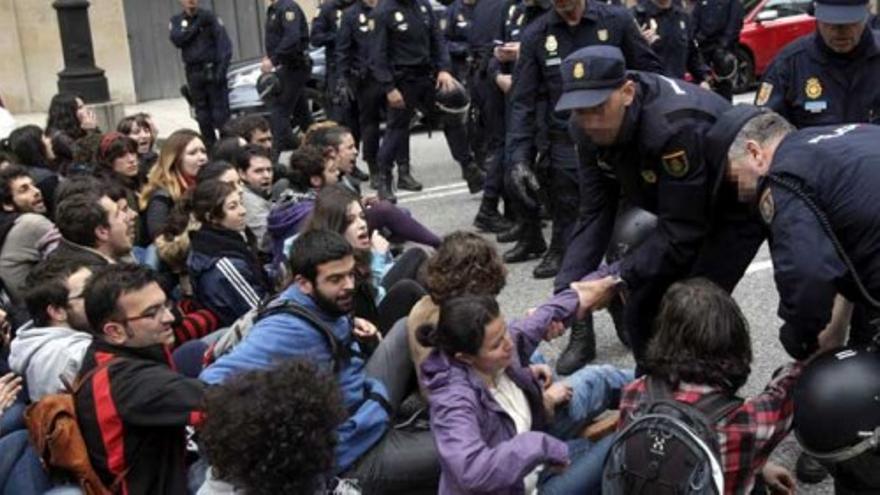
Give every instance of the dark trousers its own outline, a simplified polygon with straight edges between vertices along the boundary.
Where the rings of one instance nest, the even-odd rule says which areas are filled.
[[[474,70],[470,76],[468,82],[472,108],[470,114],[472,116],[469,137],[471,148],[478,160],[486,160],[486,176],[483,193],[486,198],[500,198],[503,192],[504,174],[503,164],[505,129],[505,103],[503,94],[488,74],[484,71]]]
[[[380,494],[403,493],[409,494],[436,493],[440,474],[439,458],[432,434],[429,430],[400,429],[391,427],[378,443],[358,460],[353,467],[340,477],[357,479],[364,494]],[[390,405],[394,416],[405,397],[416,390],[415,375],[413,365],[409,355],[405,320],[401,319],[391,330],[367,362],[365,371],[367,375],[383,382],[388,390]]]
[[[382,118],[382,109],[385,105],[386,97],[379,83],[370,77],[366,77],[352,82],[351,86],[357,99],[349,104],[351,118],[357,122],[360,133],[360,143],[362,147],[362,155],[365,162],[371,164],[376,164],[380,140],[380,125]],[[394,161],[398,164],[408,164],[410,151],[408,138],[396,152]]]
[[[404,109],[388,108],[385,138],[382,142],[378,152],[377,162],[380,172],[384,174],[390,174],[393,160],[400,154],[401,148],[408,145],[409,137],[409,127],[416,108],[431,121],[438,115],[434,103],[435,82],[429,74],[412,74],[403,75],[396,80],[396,88],[402,93],[405,104]],[[463,169],[471,163],[471,158],[468,146],[465,124],[461,119],[443,118],[444,123],[443,130],[449,148],[453,158]]]
[[[310,76],[310,71],[307,66],[297,67],[282,66],[277,69],[276,73],[281,81],[282,90],[277,99],[270,104],[270,124],[273,136],[273,161],[277,161],[281,152],[295,148],[295,142],[291,124],[291,116],[295,114],[299,123],[305,118],[311,121],[310,114],[307,118],[304,113],[308,114],[308,107],[305,100],[303,91]]]
[[[551,140],[548,151],[549,165],[547,181],[550,212],[552,220],[552,229],[550,249],[554,249],[558,252],[565,252],[569,244],[574,226],[577,220],[580,201],[580,192],[577,169],[578,159],[574,144],[567,140]]]
[[[199,65],[186,67],[186,79],[200,131],[207,149],[211,149],[217,138],[216,132],[223,127],[229,118],[230,114],[228,96],[227,82],[225,74],[220,79],[216,78],[214,66]]]

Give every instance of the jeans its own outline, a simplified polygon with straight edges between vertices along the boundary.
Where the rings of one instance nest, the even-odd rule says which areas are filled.
[[[30,444],[27,430],[17,430],[0,437],[0,495],[19,495],[42,494],[52,486],[43,468],[36,452]]]
[[[538,483],[540,495],[562,495],[580,493],[599,493],[601,488],[602,472],[605,459],[614,439],[613,434],[594,443],[587,439],[579,438],[568,441],[570,464],[564,471],[558,474],[546,469],[541,472]]]

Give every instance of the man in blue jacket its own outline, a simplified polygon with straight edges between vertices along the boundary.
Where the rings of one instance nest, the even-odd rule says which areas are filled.
[[[294,304],[308,311],[326,327],[326,332],[307,319],[287,312],[278,312],[257,321],[246,339],[204,371],[200,378],[210,384],[218,384],[246,370],[270,368],[280,361],[295,357],[310,359],[322,366],[334,370],[349,417],[337,430],[336,466],[333,474],[339,477],[356,479],[366,493],[412,493],[436,491],[440,469],[432,434],[428,431],[415,432],[402,429],[389,428],[389,422],[413,383],[413,368],[408,356],[405,328],[398,328],[389,333],[368,361],[364,359],[358,339],[375,338],[376,328],[368,322],[350,316],[353,305],[355,263],[351,246],[338,234],[325,231],[312,231],[301,234],[293,244],[290,266],[293,282],[272,304]]]

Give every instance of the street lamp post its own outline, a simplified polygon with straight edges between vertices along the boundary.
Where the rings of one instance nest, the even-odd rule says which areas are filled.
[[[110,99],[107,79],[102,69],[96,67],[90,26],[88,14],[88,9],[90,4],[88,0],[55,0],[51,6],[56,9],[59,27],[65,67],[59,74],[58,87],[60,92],[76,94],[88,103],[104,103]]]

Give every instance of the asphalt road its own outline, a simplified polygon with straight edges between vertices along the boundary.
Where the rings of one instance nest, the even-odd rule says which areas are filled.
[[[426,133],[414,135],[411,142],[413,173],[426,187],[420,193],[399,193],[399,205],[410,210],[414,216],[440,235],[457,230],[473,230],[472,221],[480,204],[480,195],[470,195],[461,177],[459,168],[451,158],[441,132],[434,132],[430,138]],[[776,316],[778,297],[772,277],[772,268],[766,246],[764,245],[733,294],[750,323],[754,360],[750,380],[741,392],[741,396],[748,396],[761,391],[775,369],[790,359],[778,344],[777,333],[781,321]],[[539,304],[552,293],[551,280],[533,280],[530,273],[538,261],[510,265],[507,284],[499,298],[503,313],[509,318],[521,315],[529,308]],[[595,315],[598,353],[597,362],[630,367],[634,364],[630,353],[617,339],[610,317],[605,311]],[[799,448],[791,435],[774,453],[773,458],[793,470]],[[553,363],[566,344],[568,337],[564,336],[549,344],[542,344],[542,350]],[[827,480],[823,484],[799,486],[798,493],[809,494],[830,494],[834,491]],[[736,100],[751,101],[751,95],[743,95]],[[499,250],[509,249],[512,244],[498,245]],[[549,228],[544,236],[549,240]],[[486,235],[494,241],[495,236]]]

